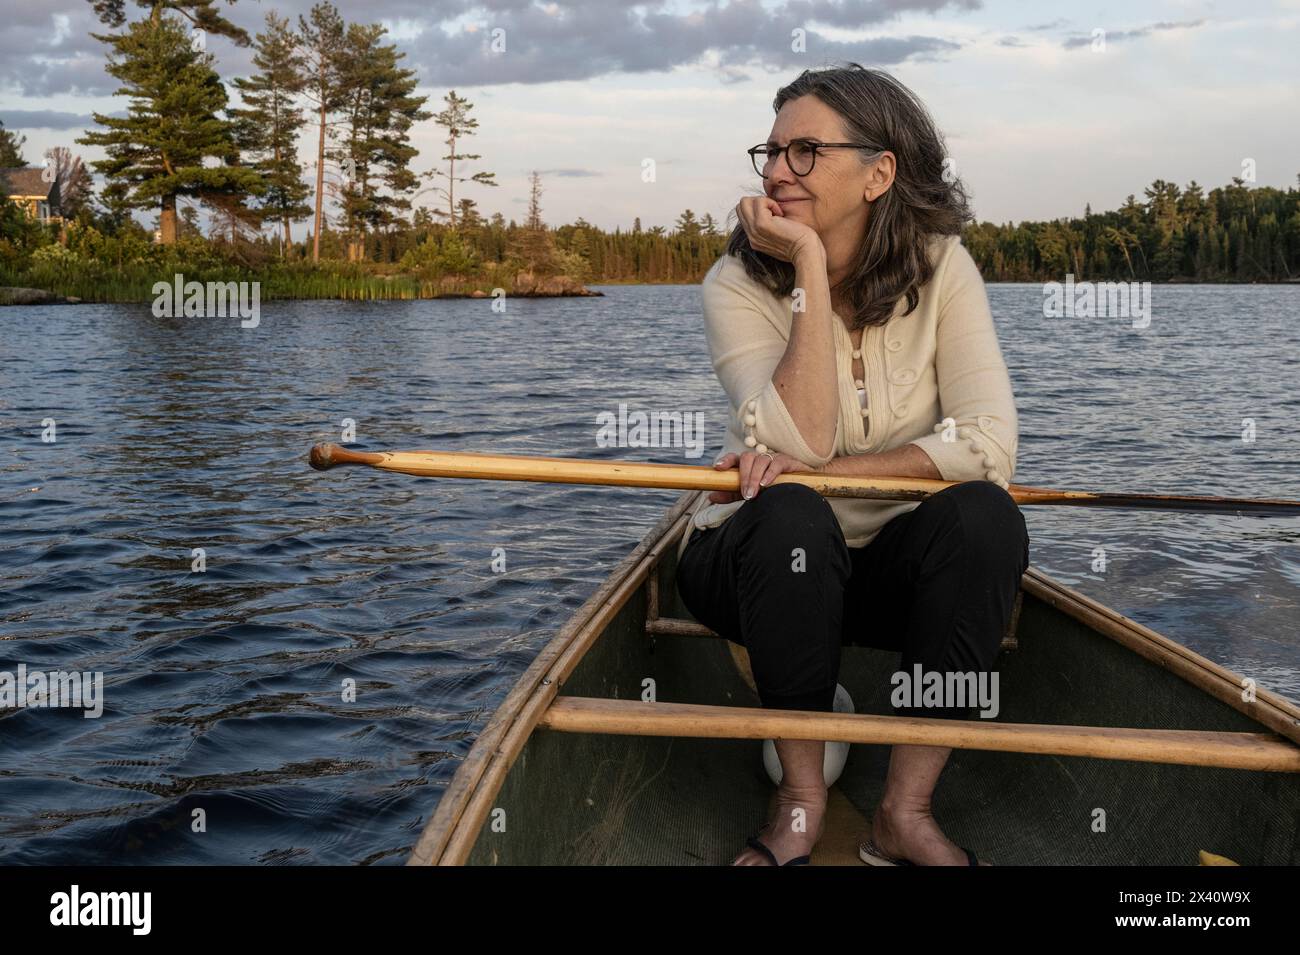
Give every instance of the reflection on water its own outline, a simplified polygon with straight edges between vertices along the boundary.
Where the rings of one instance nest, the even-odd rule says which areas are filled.
[[[417,479],[354,469],[315,474],[304,463],[311,442],[338,439],[344,417],[356,421],[358,446],[684,461],[682,451],[598,448],[598,413],[635,409],[705,413],[707,455],[719,448],[725,426],[701,331],[696,287],[606,287],[607,298],[512,301],[505,316],[478,301],[268,304],[258,329],[241,329],[237,320],[155,319],[147,306],[8,309],[0,373],[0,667],[103,671],[106,701],[100,720],[59,709],[19,709],[0,716],[0,860],[7,862],[400,863],[477,732],[543,643],[676,496],[676,492]],[[1077,488],[1298,498],[1296,288],[1157,287],[1151,328],[1137,333],[1123,320],[1042,318],[1040,286],[989,288],[1022,414],[1018,483]],[[1026,508],[1035,566],[1289,697],[1300,700],[1298,522],[1214,515]],[[44,418],[56,419],[57,442],[41,443]],[[1256,420],[1257,441],[1241,442],[1242,419]],[[190,572],[196,547],[204,550],[206,571]],[[505,554],[506,573],[493,573],[494,548]],[[207,832],[191,831],[201,809]]]

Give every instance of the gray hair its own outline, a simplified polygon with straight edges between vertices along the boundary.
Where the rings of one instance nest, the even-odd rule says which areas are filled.
[[[897,162],[893,185],[872,203],[865,238],[842,285],[857,328],[888,323],[898,299],[907,298],[906,315],[918,306],[919,290],[933,275],[928,245],[934,236],[960,234],[964,225],[973,219],[965,187],[947,167],[944,142],[926,107],[909,88],[885,72],[852,64],[806,71],[778,91],[773,104],[777,113],[786,102],[811,94],[840,114],[848,140],[879,148],[857,153],[864,166],[875,162],[885,149],[893,153]],[[743,227],[738,224],[729,237],[726,252],[740,258],[748,274],[781,298],[793,292],[795,277],[793,265],[752,249]]]

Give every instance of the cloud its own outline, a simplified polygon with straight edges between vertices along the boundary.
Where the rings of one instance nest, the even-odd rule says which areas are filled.
[[[976,11],[983,8],[982,0],[843,0],[837,3],[830,0],[791,0],[784,7],[773,11],[781,19],[806,22],[814,21],[841,28],[858,29],[871,24],[887,22],[905,13],[920,13],[935,14],[951,6],[966,11]]]
[[[50,110],[35,110],[5,109],[0,114],[0,119],[9,130],[24,129],[79,130],[93,124],[92,115]]]
[[[5,14],[5,28],[0,34],[0,88],[23,97],[43,97],[64,93],[99,95],[111,93],[117,84],[104,70],[105,57],[102,45],[89,34],[104,29],[95,16],[89,4],[56,0],[63,9],[52,12],[46,4],[9,4]]]
[[[980,5],[970,0],[844,0],[798,0],[768,9],[755,0],[740,0],[678,15],[599,0],[581,0],[544,6],[512,6],[493,16],[464,21],[453,31],[428,29],[413,41],[408,62],[422,66],[421,81],[429,85],[476,87],[502,84],[586,80],[619,73],[659,72],[696,64],[710,54],[724,83],[742,79],[741,67],[785,69],[811,66],[827,60],[847,59],[878,66],[894,65],[913,58],[930,58],[959,49],[961,44],[930,36],[875,37],[854,41],[829,40],[813,24],[856,28],[893,19],[905,11],[931,12],[951,6],[974,10]],[[806,52],[792,51],[792,30],[805,30]]]
[[[1205,23],[1204,18],[1193,21],[1169,22],[1160,22],[1130,30],[1116,31],[1105,31],[1105,42],[1110,43],[1142,38],[1156,32],[1184,29],[1191,29],[1199,27]],[[1073,49],[1092,46],[1093,40],[1092,34],[1071,36],[1063,42],[1064,49]]]
[[[960,49],[960,44],[935,36],[877,36],[857,41],[829,40],[826,30],[867,30],[912,14],[962,13],[982,9],[982,0],[790,0],[770,7],[757,0],[717,0],[701,8],[679,9],[662,0],[436,0],[367,0],[366,4],[339,3],[348,21],[389,23],[407,66],[419,70],[421,84],[449,87],[478,87],[512,83],[537,84],[563,80],[587,80],[609,75],[667,71],[697,64],[707,56],[721,84],[744,81],[747,69],[785,70],[841,59],[887,67],[912,59],[932,59]],[[104,72],[105,50],[90,34],[108,32],[85,0],[51,0],[17,7],[8,14],[0,46],[0,89],[12,96],[42,98],[63,94],[108,96],[120,85]],[[215,37],[209,47],[224,78],[248,74],[251,51]],[[222,8],[221,13],[253,35],[264,27],[265,5],[239,4]],[[314,0],[276,0],[276,11],[292,21],[308,12]],[[793,29],[805,30],[806,54],[791,51]],[[494,35],[505,39],[503,53],[490,48]]]

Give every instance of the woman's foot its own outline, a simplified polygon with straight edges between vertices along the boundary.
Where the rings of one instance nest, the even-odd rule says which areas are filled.
[[[890,857],[907,860],[918,866],[969,865],[969,861],[964,851],[944,835],[928,808],[890,809],[881,806],[873,816],[871,838],[877,848]],[[979,865],[989,865],[985,861]]]
[[[767,846],[779,864],[783,865],[791,859],[810,854],[823,832],[828,790],[824,785],[809,789],[788,788],[784,783],[778,787],[774,814],[758,833],[758,840]],[[732,865],[772,865],[771,860],[754,848],[747,848],[733,861]]]

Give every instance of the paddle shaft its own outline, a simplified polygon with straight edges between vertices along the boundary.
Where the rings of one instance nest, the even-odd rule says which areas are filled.
[[[308,458],[313,469],[326,470],[339,465],[362,465],[415,476],[734,492],[741,488],[738,469],[718,470],[708,466],[431,451],[362,452],[327,443],[314,445]],[[1007,490],[1018,505],[1057,505],[1227,512],[1272,516],[1300,516],[1300,501],[1066,491],[1011,484]],[[855,477],[807,472],[789,472],[779,475],[772,484],[802,484],[825,496],[893,501],[919,501],[957,482],[921,478]]]

